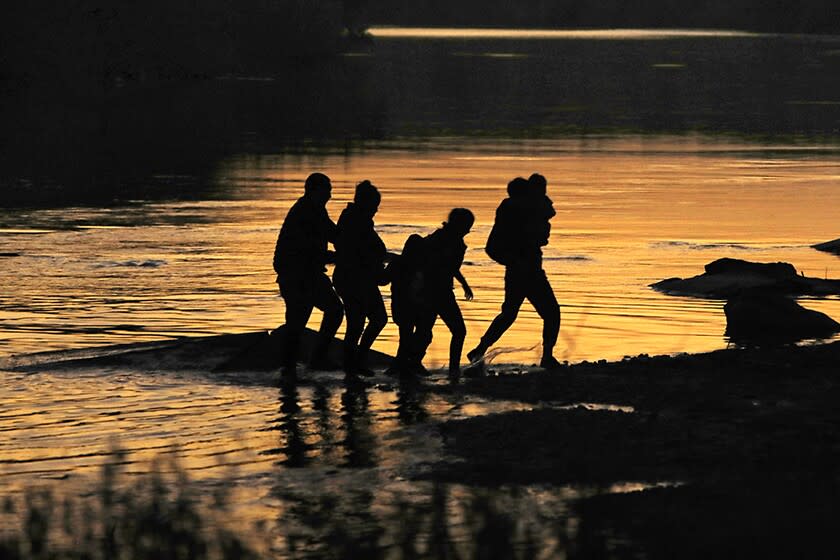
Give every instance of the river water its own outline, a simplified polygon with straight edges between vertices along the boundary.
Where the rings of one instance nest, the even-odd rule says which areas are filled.
[[[4,257],[0,349],[9,354],[185,336],[272,329],[282,322],[282,301],[278,296],[271,264],[274,242],[285,212],[301,193],[303,178],[317,168],[332,176],[335,191],[328,208],[335,219],[352,196],[355,182],[367,177],[379,186],[384,197],[375,223],[389,250],[398,252],[410,233],[431,233],[457,205],[471,208],[476,216],[463,271],[476,293],[474,301],[461,303],[468,329],[467,346],[475,344],[500,307],[503,296],[503,270],[482,251],[508,178],[539,171],[547,177],[557,212],[544,254],[546,271],[563,309],[558,357],[571,361],[621,358],[626,355],[706,351],[726,347],[723,302],[666,296],[647,287],[660,279],[701,274],[705,264],[723,256],[766,262],[787,261],[808,276],[840,277],[840,260],[809,248],[811,244],[837,237],[836,210],[840,201],[838,152],[834,146],[768,145],[756,146],[698,136],[521,140],[512,145],[498,140],[434,139],[419,146],[390,141],[350,157],[343,153],[294,156],[233,156],[219,163],[213,180],[235,197],[185,201],[136,201],[109,208],[76,207],[2,212],[4,249],[19,256]],[[498,345],[518,349],[504,360],[530,363],[538,359],[541,321],[526,302],[517,322]],[[446,328],[439,324],[427,365],[442,367],[448,343]],[[396,327],[389,323],[375,347],[393,354],[397,341]],[[808,306],[840,317],[840,301],[832,299],[804,302]]]
[[[384,195],[375,223],[389,250],[398,251],[409,234],[433,232],[452,207],[469,207],[476,216],[463,271],[475,291],[474,302],[460,301],[468,329],[466,349],[475,344],[503,301],[503,269],[482,251],[508,180],[537,171],[546,176],[556,211],[544,266],[563,310],[557,357],[568,361],[619,359],[627,355],[709,351],[727,346],[722,302],[662,295],[647,287],[660,279],[700,274],[704,264],[721,257],[790,262],[808,276],[840,277],[840,259],[811,249],[809,245],[836,238],[840,188],[840,100],[836,99],[840,38],[768,36],[735,33],[615,32],[516,34],[378,30],[376,49],[351,54],[337,94],[315,91],[304,107],[271,105],[280,91],[295,87],[281,77],[227,77],[171,96],[186,109],[194,96],[196,111],[167,112],[147,128],[136,115],[133,132],[105,138],[122,158],[136,149],[145,182],[156,187],[106,199],[0,209],[0,356],[274,328],[284,316],[270,264],[279,225],[310,171],[327,172],[335,185],[328,209],[335,220],[361,179],[370,179]],[[516,403],[462,405],[444,397],[402,398],[398,388],[385,386],[358,394],[336,385],[304,387],[293,396],[266,387],[214,381],[199,373],[108,371],[3,374],[0,488],[14,495],[27,485],[53,482],[80,494],[114,444],[132,451],[134,471],[148,472],[147,460],[161,452],[179,454],[191,475],[207,484],[235,480],[241,492],[235,500],[248,524],[279,517],[289,501],[326,487],[354,508],[377,512],[362,525],[376,526],[406,493],[430,497],[431,486],[404,482],[442,454],[433,427],[435,421],[523,407]],[[538,360],[541,322],[526,302],[516,323],[498,344],[511,350],[496,361],[529,364]],[[529,488],[499,494],[552,523],[571,523],[562,504],[588,490]],[[439,324],[426,364],[443,367],[449,336]],[[840,318],[840,299],[803,300],[804,305]],[[393,354],[397,330],[389,323],[374,347]],[[469,491],[453,485],[446,494],[463,506]],[[205,148],[214,155],[195,167],[193,155]],[[362,487],[361,497],[344,490]]]

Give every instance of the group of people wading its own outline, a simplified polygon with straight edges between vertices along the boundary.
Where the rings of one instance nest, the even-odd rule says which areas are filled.
[[[458,376],[466,333],[465,323],[454,293],[454,279],[460,283],[468,301],[474,294],[460,270],[467,247],[464,240],[475,222],[471,210],[454,207],[443,226],[425,237],[415,234],[408,237],[400,255],[389,253],[374,227],[373,220],[382,198],[377,188],[367,180],[357,184],[353,201],[342,212],[336,224],[331,220],[325,207],[331,196],[331,179],[322,173],[313,173],[306,179],[303,196],[290,208],[278,235],[273,262],[280,291],[285,303],[283,377],[295,378],[301,339],[313,307],[323,311],[323,319],[308,366],[314,370],[344,370],[350,380],[374,374],[367,366],[367,356],[374,341],[388,321],[380,286],[391,284],[392,318],[399,328],[399,348],[387,374],[426,375],[422,360],[432,339],[432,329],[439,316],[451,331],[449,374]],[[543,320],[543,351],[540,366],[551,370],[560,366],[553,354],[560,327],[560,309],[542,266],[542,248],[549,242],[550,220],[555,214],[551,199],[546,195],[546,178],[535,173],[528,179],[517,177],[508,184],[508,197],[497,207],[495,221],[486,244],[486,254],[505,267],[505,293],[502,308],[476,346],[467,355],[471,363],[480,362],[487,351],[513,323],[524,300],[528,299]],[[342,363],[332,363],[327,350],[345,315],[346,323]],[[326,273],[326,264],[335,263],[332,282]],[[335,251],[328,251],[328,242],[334,246]]]

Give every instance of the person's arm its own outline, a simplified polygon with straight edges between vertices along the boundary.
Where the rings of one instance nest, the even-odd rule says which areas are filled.
[[[474,295],[472,290],[468,284],[466,279],[459,270],[457,271],[453,277],[460,283],[464,290],[464,295],[467,301],[471,301],[473,299]]]
[[[325,264],[337,264],[337,260],[339,255],[344,262],[354,260],[357,256],[358,235],[352,217],[345,209],[340,215],[337,222],[333,222],[324,208],[324,224],[327,241],[333,245],[334,250],[327,249],[325,255]]]
[[[327,212],[324,208],[324,215],[326,219],[326,223],[325,225],[327,233],[327,240],[334,245],[339,233],[339,229],[336,223],[332,221]]]
[[[306,226],[301,219],[301,205],[298,200],[289,210],[281,226],[276,242],[273,263],[273,267],[276,273],[280,273],[282,268],[290,268],[298,265],[295,261],[299,261],[301,252],[300,247],[302,240],[309,237],[300,231]]]

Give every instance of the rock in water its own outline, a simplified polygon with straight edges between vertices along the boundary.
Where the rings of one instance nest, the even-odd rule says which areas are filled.
[[[236,353],[231,353],[228,358],[215,366],[213,371],[261,371],[276,370],[281,367],[281,361],[284,337],[284,329],[282,325],[270,333],[265,333],[263,337],[257,338],[251,344],[245,345]],[[318,333],[308,328],[303,331],[300,343],[300,355],[303,360],[311,355],[316,345]],[[372,368],[385,368],[394,358],[374,350],[370,350],[368,354],[368,366]],[[341,363],[342,351],[342,340],[334,338],[329,345],[327,358],[336,363]]]
[[[64,369],[99,367],[120,367],[148,371],[256,372],[265,371],[279,371],[281,364],[283,329],[281,326],[270,334],[266,331],[199,337],[186,337],[169,341],[123,345],[64,352],[52,352],[19,357],[8,368],[23,371],[39,371],[45,368]],[[318,336],[315,331],[306,328],[301,339],[301,358],[309,356]],[[385,368],[394,358],[372,349],[368,356],[368,365],[372,368]],[[334,338],[328,350],[330,359],[338,361],[342,354],[342,340]]]
[[[795,268],[792,264],[783,262],[767,263],[757,263],[739,259],[727,258],[722,258],[705,265],[704,269],[707,275],[720,275],[724,274],[735,275],[764,277],[769,279],[784,280],[788,280],[797,278],[797,273]]]
[[[834,240],[826,242],[813,245],[811,247],[818,250],[832,253],[836,255],[840,256],[840,238]]]
[[[812,338],[826,338],[840,332],[840,323],[820,312],[804,308],[791,298],[772,293],[746,293],[729,299],[724,308],[727,321],[726,335],[735,343],[790,342]]]
[[[797,275],[796,270],[791,264],[782,262],[772,263],[756,263],[737,259],[721,258],[706,265],[704,274],[685,279],[679,278],[670,278],[650,285],[650,287],[668,294],[727,299],[743,293],[758,290],[784,295],[796,296],[803,295],[840,295],[840,280],[812,278]]]

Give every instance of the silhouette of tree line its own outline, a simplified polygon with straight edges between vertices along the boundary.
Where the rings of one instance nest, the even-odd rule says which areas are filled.
[[[76,83],[88,81],[129,79],[150,80],[264,71],[280,68],[291,58],[312,58],[339,52],[345,26],[345,10],[342,0],[148,0],[144,2],[91,0],[34,0],[7,4],[0,24],[3,40],[0,45],[0,75],[28,80]]]
[[[613,0],[525,0],[517,3],[504,0],[288,0],[150,0],[143,2],[92,0],[37,0],[7,3],[0,18],[0,77],[84,84],[86,78],[95,80],[180,78],[201,75],[275,71],[291,58],[309,58],[339,53],[346,37],[359,37],[370,24],[546,27],[550,28],[633,27],[732,28],[776,32],[830,33],[840,30],[840,5],[829,0],[798,2],[794,0],[652,0],[639,5]]]
[[[374,24],[530,27],[553,28],[633,27],[661,27],[739,29],[772,32],[828,33],[840,31],[840,5],[829,0],[815,0],[804,2],[793,0],[652,0],[645,2],[628,2],[619,0],[523,0],[516,2],[505,0],[369,0],[366,7],[369,21]]]
[[[86,79],[99,80],[180,78],[201,75],[275,71],[290,59],[318,57],[338,53],[347,37],[360,37],[371,24],[547,27],[552,28],[635,27],[733,28],[777,32],[835,32],[840,30],[840,5],[829,0],[798,2],[791,0],[694,0],[652,0],[641,5],[613,0],[527,0],[515,3],[499,0],[427,0],[420,2],[396,0],[150,0],[141,3],[124,0],[35,0],[7,4],[0,19],[0,77],[84,84]]]

